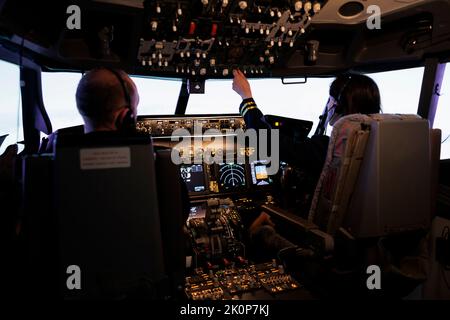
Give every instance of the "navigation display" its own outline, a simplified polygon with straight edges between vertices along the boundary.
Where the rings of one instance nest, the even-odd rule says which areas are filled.
[[[219,185],[222,191],[230,191],[234,190],[239,189],[246,186],[245,171],[245,164],[236,164],[231,163],[227,164],[219,164]]]

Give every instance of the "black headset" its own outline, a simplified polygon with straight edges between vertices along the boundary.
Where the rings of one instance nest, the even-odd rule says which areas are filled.
[[[118,80],[122,88],[124,95],[124,97],[128,110],[125,116],[121,119],[118,117],[115,124],[117,129],[124,132],[134,132],[136,128],[136,121],[131,105],[131,98],[130,93],[126,85],[125,81],[121,75],[117,70],[110,68],[104,68],[111,72]]]
[[[346,82],[345,82],[340,91],[337,98],[336,99],[336,105],[334,113],[343,114],[342,105],[343,107],[342,99],[344,94],[352,79],[352,75],[348,75]]]
[[[328,102],[327,105],[324,110],[323,114],[319,117],[320,120],[318,125],[314,134],[316,136],[321,136],[325,135],[326,129],[326,121],[328,117],[328,115],[331,110],[332,109],[328,109]],[[342,98],[344,93],[352,79],[352,75],[348,75],[348,77],[345,83],[341,89],[336,99],[336,103],[334,111],[336,113],[341,114],[343,113],[342,106]]]

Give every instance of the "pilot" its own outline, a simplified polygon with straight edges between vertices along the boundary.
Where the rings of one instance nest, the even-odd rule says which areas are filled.
[[[105,68],[98,68],[87,72],[79,82],[76,93],[76,101],[78,110],[82,117],[85,124],[84,129],[85,133],[100,131],[132,130],[135,126],[137,111],[137,107],[139,103],[139,95],[136,85],[124,71]]]
[[[85,73],[78,85],[76,93],[76,104],[79,112],[83,119],[84,125],[84,133],[88,134],[95,132],[116,131],[127,132],[131,133],[135,130],[137,109],[139,102],[139,96],[137,88],[135,84],[132,80],[124,71],[107,68],[96,68]],[[55,134],[50,134],[47,138],[43,138],[39,149],[39,153],[53,153]],[[59,130],[60,134],[69,133],[74,133],[78,134],[78,127],[73,128],[68,128]]]
[[[300,169],[302,180],[298,191],[301,202],[296,209],[296,213],[305,218],[307,217],[316,185],[319,179],[327,154],[329,138],[324,135],[325,129],[328,125],[333,126],[338,120],[344,116],[357,113],[366,114],[373,114],[381,112],[381,104],[380,93],[377,85],[370,77],[359,74],[343,74],[336,77],[330,87],[328,101],[316,134],[302,142],[293,146],[292,141],[280,139],[280,159]],[[252,94],[251,86],[243,73],[239,70],[234,70],[233,90],[239,94],[243,100],[240,106],[239,110],[245,121],[247,128],[257,129],[270,129],[270,125],[266,122],[263,114],[258,108]],[[268,213],[262,212],[260,216],[250,225],[250,234],[255,235],[262,231],[272,234],[268,238],[273,239],[273,224]],[[284,242],[276,241],[282,244]]]

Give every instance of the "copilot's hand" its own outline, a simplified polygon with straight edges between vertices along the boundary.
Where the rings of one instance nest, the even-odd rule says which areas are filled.
[[[233,83],[233,90],[240,95],[242,99],[245,99],[252,98],[252,94],[250,85],[247,79],[243,73],[240,70],[236,69],[232,71],[234,76]]]

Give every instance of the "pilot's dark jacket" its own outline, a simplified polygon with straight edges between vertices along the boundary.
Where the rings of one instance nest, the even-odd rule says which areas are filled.
[[[306,217],[308,213],[312,198],[326,158],[329,140],[329,136],[314,136],[301,141],[295,141],[289,137],[280,132],[280,160],[286,162],[294,168],[293,173],[294,179],[291,180],[292,185],[288,186],[297,190],[295,203],[287,204],[288,207],[292,207],[300,215]],[[248,99],[244,99],[241,104],[239,110],[244,119],[247,128],[258,130],[259,129],[272,129],[261,111],[257,106],[253,98]]]

